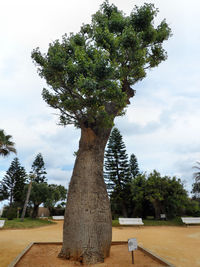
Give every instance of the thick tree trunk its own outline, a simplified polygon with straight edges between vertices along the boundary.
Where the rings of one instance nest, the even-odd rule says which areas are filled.
[[[160,202],[156,200],[154,200],[153,203],[154,208],[155,212],[155,219],[158,220],[160,219],[160,215],[161,211]]]
[[[37,217],[39,206],[41,204],[35,204],[33,208],[32,217],[33,219]]]
[[[65,216],[63,231],[63,246],[59,256],[60,257],[88,264],[93,264],[99,262],[103,262],[105,257],[109,257],[110,248],[112,237],[112,222],[109,199],[103,177],[103,169],[104,151],[111,129],[106,130],[102,128],[97,134],[89,128],[83,128],[81,131],[81,137],[79,145],[79,149],[76,160],[69,188]]]

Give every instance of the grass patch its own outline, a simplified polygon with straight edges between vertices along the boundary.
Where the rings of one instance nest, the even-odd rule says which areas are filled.
[[[18,220],[17,218],[12,220],[8,220],[3,218],[0,218],[5,220],[5,223],[3,229],[19,229],[34,228],[38,227],[45,226],[56,223],[54,222],[42,219],[39,219],[25,218],[23,222],[22,223],[20,217]]]
[[[112,226],[115,227],[120,226],[118,219],[114,220],[112,220]]]
[[[166,226],[180,226],[184,225],[184,224],[181,219],[182,218],[178,217],[177,218],[169,220],[143,220],[144,224],[144,225],[149,226],[163,226],[161,225]]]
[[[160,220],[144,219],[142,220],[144,224],[144,226],[180,226],[184,225],[180,217],[177,217],[177,218],[170,220]],[[113,220],[112,222],[112,226],[115,227],[122,226],[119,223],[118,218],[117,220]],[[123,225],[123,227],[126,227],[126,225]],[[129,226],[128,224],[127,226]]]

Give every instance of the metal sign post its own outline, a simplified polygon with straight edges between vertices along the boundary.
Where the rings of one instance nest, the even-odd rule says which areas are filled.
[[[132,251],[132,264],[134,264],[134,251]]]
[[[136,238],[130,238],[132,239],[128,239],[128,250],[132,252],[132,264],[134,264],[134,250],[138,249],[137,248],[137,242]]]

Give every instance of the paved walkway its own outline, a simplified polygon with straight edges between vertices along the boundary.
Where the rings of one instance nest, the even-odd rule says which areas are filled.
[[[125,227],[113,228],[113,241],[123,241],[135,237],[137,238],[139,244],[150,250],[160,256],[164,258],[178,267],[196,267],[200,266],[200,226],[183,227],[157,226],[147,227]],[[0,267],[7,267],[10,262],[31,242],[62,242],[62,222],[58,222],[57,224],[34,229],[18,230],[0,230]]]

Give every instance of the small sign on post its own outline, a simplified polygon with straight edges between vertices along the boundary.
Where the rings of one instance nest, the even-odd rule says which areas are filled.
[[[130,238],[132,239],[128,239],[128,250],[132,252],[132,264],[134,264],[134,250],[138,249],[137,248],[137,242],[136,238]]]

